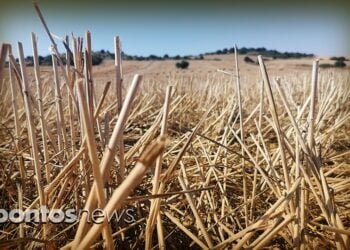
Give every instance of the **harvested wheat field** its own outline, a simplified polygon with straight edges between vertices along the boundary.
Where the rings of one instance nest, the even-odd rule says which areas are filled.
[[[38,7],[35,6],[53,44],[52,67],[38,65],[37,36],[32,34],[34,65],[29,67],[25,64],[22,44],[2,44],[0,72],[0,191],[1,195],[0,216],[0,248],[86,249],[90,248],[105,249],[177,249],[181,248],[208,249],[350,249],[350,70],[320,69],[318,59],[267,61],[258,55],[258,65],[246,65],[240,55],[221,56],[219,60],[192,61],[189,70],[174,70],[174,61],[135,62],[122,61],[119,37],[115,39],[115,62],[108,61],[97,67],[91,65],[91,33],[86,33],[85,39],[70,37],[62,54],[74,59],[74,66],[66,65],[59,56],[56,45]]]

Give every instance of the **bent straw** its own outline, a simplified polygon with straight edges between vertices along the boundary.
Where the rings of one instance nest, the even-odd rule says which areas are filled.
[[[87,138],[87,145],[89,156],[92,166],[94,178],[94,184],[96,184],[97,190],[96,195],[97,193],[97,199],[100,207],[104,207],[106,203],[106,198],[104,193],[104,189],[103,180],[99,167],[98,154],[97,156],[96,145],[93,129],[91,122],[90,113],[87,102],[86,103],[86,98],[83,93],[83,83],[79,81],[78,86],[78,96],[80,107],[80,112],[82,117],[84,128],[85,133]],[[112,231],[110,225],[106,223],[103,236],[105,239],[106,243],[105,247],[108,249],[113,249]]]
[[[110,168],[114,158],[116,150],[118,139],[123,131],[127,118],[130,112],[132,102],[136,94],[138,88],[141,81],[142,77],[138,75],[135,75],[132,83],[126,97],[125,102],[122,108],[121,112],[114,129],[108,145],[103,155],[100,165],[100,169],[102,169],[102,173],[104,184],[108,180],[110,173]],[[80,221],[75,237],[74,242],[80,242],[80,240],[85,231],[86,225],[86,213],[84,213]],[[96,192],[96,188],[95,182],[88,197],[85,205],[85,209],[89,211],[96,206],[96,201],[94,195],[92,195]]]
[[[103,227],[107,222],[107,217],[114,211],[119,209],[123,203],[123,202],[132,191],[136,187],[142,182],[143,177],[147,171],[155,162],[160,153],[163,151],[165,144],[165,139],[166,138],[162,137],[154,142],[145,149],[135,166],[127,177],[114,192],[111,198],[103,210],[103,214],[105,215],[101,224],[94,224],[79,244],[77,249],[87,249],[96,239],[101,231]]]

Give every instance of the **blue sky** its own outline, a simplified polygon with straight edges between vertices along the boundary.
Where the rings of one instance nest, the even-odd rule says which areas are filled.
[[[93,50],[103,49],[113,51],[113,37],[118,34],[121,38],[123,51],[128,54],[146,56],[151,54],[160,55],[182,55],[197,54],[232,47],[235,43],[240,47],[262,47],[284,51],[313,53],[321,56],[340,55],[350,55],[349,36],[349,21],[347,5],[310,5],[306,6],[294,5],[270,5],[266,6],[222,3],[218,0],[216,4],[206,2],[202,5],[186,4],[185,0],[177,5],[167,4],[135,5],[131,6],[125,1],[119,6],[112,2],[100,0],[93,5],[85,4],[81,1],[77,2],[58,1],[54,4],[46,1],[38,1],[41,9],[52,33],[63,36],[72,32],[77,36],[84,36],[84,32],[88,30],[92,32]],[[48,54],[49,41],[39,20],[32,6],[31,1],[14,0],[9,3],[0,5],[0,42],[8,42],[12,44],[16,55],[17,40],[23,42],[26,56],[31,53],[30,32],[35,32],[39,39],[39,53],[43,55]]]

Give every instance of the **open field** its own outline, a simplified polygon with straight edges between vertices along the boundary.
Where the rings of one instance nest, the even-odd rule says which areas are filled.
[[[211,55],[203,57],[206,60],[189,60],[190,64],[189,69],[182,71],[175,67],[176,60],[148,61],[130,61],[128,60],[123,62],[123,71],[125,76],[137,74],[141,74],[147,78],[157,78],[166,76],[170,74],[179,73],[182,75],[203,75],[215,73],[218,69],[225,70],[233,70],[234,66],[234,54],[227,55]],[[315,59],[311,58],[293,59],[275,59],[267,58],[266,65],[270,74],[276,75],[294,75],[303,73],[310,74],[310,66]],[[244,62],[245,55],[238,55],[238,61],[243,78],[244,77],[253,75],[257,77],[260,76],[259,66]],[[114,61],[110,60],[106,60],[102,65],[96,66],[94,71],[97,76],[107,73],[112,73],[114,70]],[[320,64],[331,64],[335,61],[331,61],[328,57],[320,57]],[[345,69],[339,69],[335,71],[342,71],[349,70],[349,66]],[[251,59],[256,60],[257,56],[249,56]]]
[[[265,247],[312,249],[316,247],[345,249],[349,247],[350,207],[350,160],[350,95],[348,70],[318,69],[316,63],[312,74],[313,59],[268,61],[259,65],[246,65],[239,56],[238,65],[240,77],[236,77],[235,60],[233,56],[222,56],[217,60],[190,61],[190,69],[181,71],[175,70],[174,61],[123,62],[121,74],[116,73],[120,67],[109,61],[95,67],[76,66],[76,73],[70,68],[55,68],[57,79],[52,68],[11,64],[11,79],[6,67],[1,88],[0,162],[1,166],[1,208],[29,210],[45,206],[50,209],[71,209],[92,211],[97,208],[107,211],[130,209],[132,221],[113,219],[110,224],[88,224],[84,215],[74,223],[42,224],[33,222],[17,224],[6,222],[1,224],[0,247],[22,247],[71,248],[92,246],[110,248],[176,248],[183,247],[223,249],[240,247],[258,249]],[[70,79],[71,95],[65,81],[65,74]],[[40,80],[35,78],[35,69],[40,70]],[[160,135],[164,137],[149,146]],[[94,81],[87,81],[86,74]]]
[[[115,61],[105,61],[99,66],[92,66],[91,34],[87,31],[82,47],[82,40],[72,37],[66,40],[65,62],[73,59],[75,65],[65,65],[37,4],[34,7],[52,43],[52,67],[38,65],[37,37],[32,33],[32,43],[34,66],[27,67],[22,44],[1,44],[0,60],[0,249],[90,249],[183,249],[350,249],[350,67],[325,69],[318,66],[330,60],[304,59],[272,60],[257,55],[252,57],[258,64],[246,64],[243,56],[234,54],[205,56],[204,60],[191,60],[187,70],[176,70],[174,61],[122,61],[119,37],[115,38]]]

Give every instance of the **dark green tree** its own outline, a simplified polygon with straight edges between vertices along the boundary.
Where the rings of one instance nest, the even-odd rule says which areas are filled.
[[[187,69],[189,65],[189,62],[184,60],[180,61],[182,62],[177,62],[176,65],[177,68],[182,69]]]
[[[338,60],[334,63],[334,67],[345,67],[346,65],[346,63],[342,60]]]

